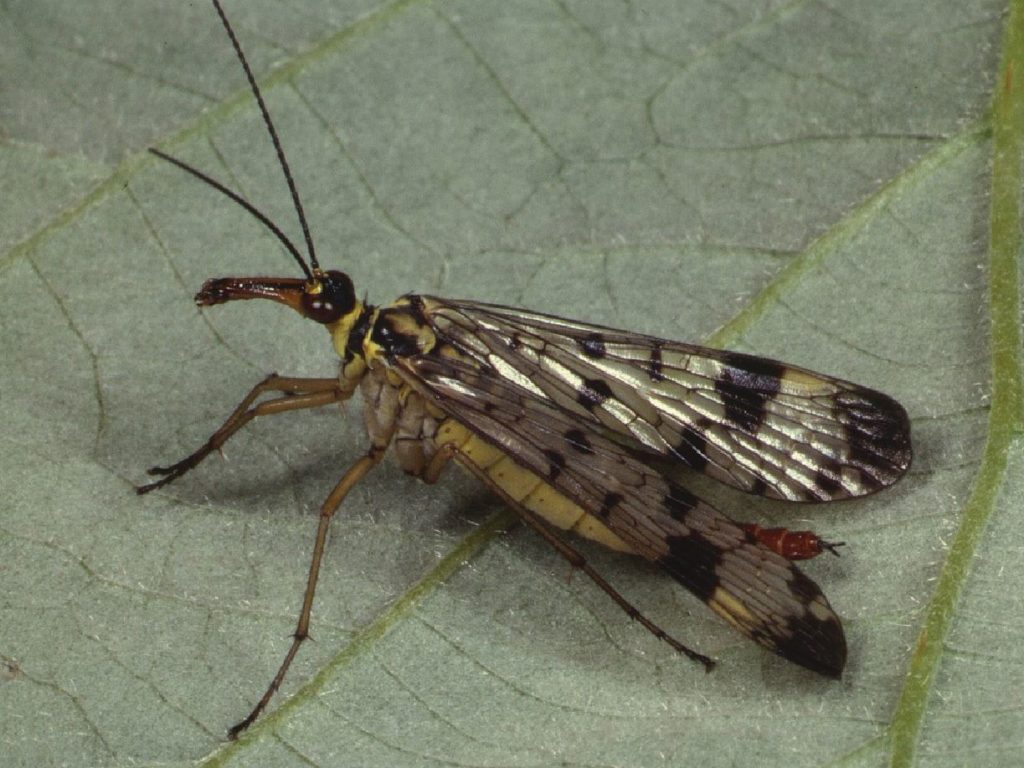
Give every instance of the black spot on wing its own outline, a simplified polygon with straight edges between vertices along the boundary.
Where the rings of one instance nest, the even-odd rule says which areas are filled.
[[[813,497],[818,498],[824,501],[845,495],[845,490],[842,485],[840,474],[841,470],[837,462],[830,459],[824,461],[815,473],[812,490]]]
[[[773,391],[777,391],[779,382],[787,367],[776,361],[761,357],[735,352],[725,351],[721,357],[721,362],[726,366],[746,376],[747,380],[752,388]]]
[[[669,484],[669,490],[663,498],[663,508],[674,520],[685,523],[687,514],[700,502],[696,496],[680,486],[675,484]]]
[[[674,578],[704,602],[708,602],[719,584],[719,579],[716,573],[719,557],[719,551],[714,545],[699,533],[692,532],[688,534],[669,536],[667,542],[669,552],[658,561]]]
[[[621,494],[613,492],[607,492],[605,496],[598,514],[603,519],[607,519],[611,514],[615,507],[619,505],[623,501],[623,497]]]
[[[566,463],[565,457],[558,451],[551,449],[545,449],[543,452],[549,461],[548,476],[548,480],[554,481],[561,473]]]
[[[648,374],[653,381],[660,381],[664,380],[662,356],[662,349],[660,344],[656,342],[650,347],[650,358],[647,365],[647,370]]]
[[[607,353],[605,341],[601,335],[595,332],[583,338],[577,340],[578,344],[585,356],[594,359],[599,359],[605,357]]]
[[[577,396],[578,402],[591,410],[599,405],[612,396],[612,392],[607,382],[601,379],[584,379],[581,383]]]
[[[860,388],[839,394],[835,399],[836,416],[845,425],[845,437],[849,445],[850,464],[860,470],[872,482],[868,490],[875,490],[895,482],[910,466],[912,458],[909,418],[904,408],[892,398],[874,390]]]
[[[760,496],[765,496],[769,494],[769,488],[765,479],[759,476],[754,476],[748,489],[747,492],[753,495]]]
[[[704,470],[709,463],[707,452],[707,440],[699,429],[710,426],[710,422],[703,416],[696,425],[696,429],[684,428],[681,438],[673,448],[674,453],[688,466],[698,471]]]
[[[574,428],[565,432],[564,436],[569,445],[579,453],[590,455],[594,453],[593,447],[587,436],[582,430]]]
[[[750,434],[754,434],[763,422],[766,414],[766,403],[778,394],[785,367],[778,363],[762,358],[736,353],[726,353],[722,359],[723,366],[715,382],[715,390],[721,395],[727,421]]]
[[[805,607],[815,603],[822,607],[822,617],[817,616],[808,607],[798,616],[784,617],[781,628],[767,645],[785,658],[817,673],[836,679],[840,678],[846,662],[847,648],[842,626],[838,618],[832,611],[817,585],[794,566],[789,584],[790,591],[796,601]]]

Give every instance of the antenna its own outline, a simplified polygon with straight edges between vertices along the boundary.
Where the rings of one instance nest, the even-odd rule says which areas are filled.
[[[211,0],[226,30],[247,77],[251,90],[257,101],[266,127],[270,135],[302,228],[312,269],[307,263],[292,240],[263,212],[241,195],[197,168],[156,148],[150,148],[149,152],[187,172],[223,194],[238,204],[270,230],[297,262],[308,280],[314,281],[314,271],[320,270],[308,224],[294,180],[280,141],[263,98],[244,53],[221,5],[219,0]]]
[[[314,270],[320,269],[304,210],[279,138],[259,88],[244,53],[219,0],[211,0],[224,26],[247,77],[251,90],[257,101],[265,124],[274,146],[281,167],[287,182],[293,202],[304,236],[311,265]]]
[[[295,259],[306,276],[310,281],[314,280],[313,274],[295,245],[273,221],[264,213],[242,196],[210,176],[185,162],[155,148],[147,150],[154,155],[182,169],[222,193],[241,206],[271,231]]]

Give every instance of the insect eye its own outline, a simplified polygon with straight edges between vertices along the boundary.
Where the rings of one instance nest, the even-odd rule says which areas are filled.
[[[332,323],[353,310],[355,303],[354,287],[350,278],[344,273],[332,269],[319,277],[318,283],[305,291],[302,298],[303,314],[314,321],[324,324]]]

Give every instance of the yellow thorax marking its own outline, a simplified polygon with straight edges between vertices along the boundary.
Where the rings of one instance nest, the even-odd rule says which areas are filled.
[[[332,344],[337,355],[343,359],[346,357],[346,348],[351,331],[362,312],[364,307],[363,303],[357,300],[352,310],[344,315],[335,322],[327,325],[326,327],[332,338]],[[376,318],[376,311],[373,317]]]

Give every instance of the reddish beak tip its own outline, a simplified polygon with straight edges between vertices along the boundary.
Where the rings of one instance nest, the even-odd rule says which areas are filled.
[[[206,281],[194,298],[195,302],[198,306],[210,306],[226,302],[230,300],[230,292],[226,290],[225,281],[221,279],[212,279]]]

